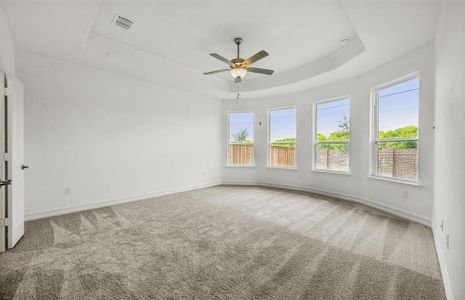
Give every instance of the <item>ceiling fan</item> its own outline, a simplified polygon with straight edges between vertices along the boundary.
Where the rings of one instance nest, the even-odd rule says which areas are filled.
[[[250,67],[253,63],[269,55],[266,51],[263,50],[259,52],[247,59],[240,58],[240,45],[243,41],[242,38],[235,38],[234,41],[237,46],[237,58],[229,60],[218,54],[214,53],[210,53],[210,57],[211,56],[229,65],[230,69],[222,69],[204,73],[204,75],[208,75],[223,72],[229,71],[231,75],[236,83],[240,82],[247,74],[249,72],[270,75],[275,71],[261,68]]]

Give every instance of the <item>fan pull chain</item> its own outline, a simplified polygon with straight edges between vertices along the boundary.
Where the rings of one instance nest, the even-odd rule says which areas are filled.
[[[240,90],[240,86],[239,88],[240,83],[237,83],[237,93],[236,100],[239,100],[240,96],[240,92],[239,94]]]

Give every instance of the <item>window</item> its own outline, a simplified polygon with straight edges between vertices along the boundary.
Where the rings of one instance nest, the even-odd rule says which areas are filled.
[[[228,114],[228,165],[237,166],[252,166],[254,163],[253,135],[254,123],[254,112],[232,112]]]
[[[296,108],[284,108],[282,109],[274,109],[269,111],[269,124],[268,161],[268,165],[271,167],[275,167],[292,168],[296,166],[295,156],[296,152]]]
[[[342,172],[349,172],[349,154],[350,132],[350,98],[342,98],[340,99],[322,102],[315,104],[314,117],[314,126],[315,130],[314,137],[314,170],[318,170]]]
[[[372,155],[373,159],[372,164],[372,174],[376,176],[404,181],[418,182],[418,145],[419,141],[418,136],[419,128],[418,124],[419,116],[420,81],[419,77],[415,75],[378,88],[374,89],[374,93],[373,110],[374,114]]]

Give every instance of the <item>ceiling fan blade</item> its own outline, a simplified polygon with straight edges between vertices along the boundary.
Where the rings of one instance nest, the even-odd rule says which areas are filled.
[[[273,74],[274,70],[265,69],[261,68],[257,68],[251,67],[249,68],[247,68],[247,70],[248,72],[264,74],[269,75]]]
[[[230,71],[230,69],[220,69],[222,70],[217,70],[203,73],[204,75],[208,75],[222,72]]]
[[[250,65],[255,62],[269,55],[266,51],[263,50],[259,52],[247,59],[245,62],[248,65]]]
[[[210,53],[210,57],[211,56],[219,60],[224,62],[229,65],[232,63],[232,62],[220,55],[216,53]]]

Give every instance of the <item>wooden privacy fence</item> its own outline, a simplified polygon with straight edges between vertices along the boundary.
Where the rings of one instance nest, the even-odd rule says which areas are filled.
[[[234,165],[252,165],[253,163],[253,144],[230,144],[229,147],[229,164]]]
[[[291,167],[295,165],[295,148],[278,146],[271,146],[270,149],[270,162],[271,166],[286,166]]]
[[[378,174],[385,176],[408,179],[412,180],[416,180],[418,175],[418,156],[417,149],[403,149],[383,148],[378,150]],[[318,168],[338,169],[348,169],[348,153],[337,151],[331,151],[327,149],[320,149],[317,154],[317,164]],[[234,165],[253,165],[253,144],[229,144],[229,164]],[[270,146],[270,162],[271,166],[284,166],[291,167],[295,165],[295,157],[296,149],[291,147],[275,146]]]
[[[253,165],[253,144],[229,144],[229,165]],[[270,164],[273,166],[285,166],[290,167],[294,166],[295,162],[295,148],[278,146],[270,146]]]

